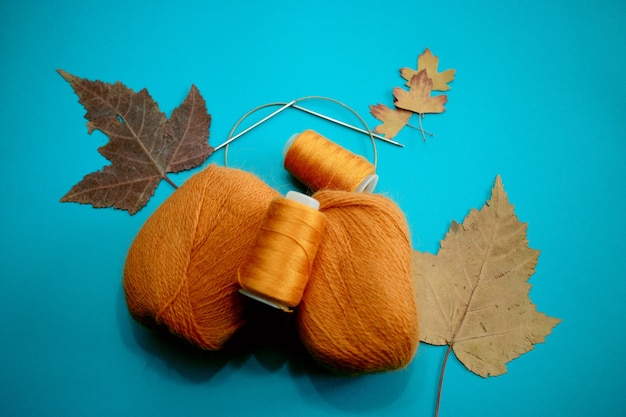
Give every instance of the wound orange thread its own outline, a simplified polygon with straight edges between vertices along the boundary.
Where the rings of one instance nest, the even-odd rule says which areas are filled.
[[[375,166],[362,156],[353,153],[312,130],[307,130],[293,137],[287,142],[284,160],[284,168],[304,184],[315,191],[326,189],[349,191],[361,191],[372,192],[376,185],[377,179],[375,172]]]
[[[243,294],[286,311],[290,311],[299,304],[308,281],[319,244],[321,240],[325,221],[324,215],[317,210],[319,203],[312,198],[299,193],[289,192],[286,198],[277,198],[273,200],[266,212],[254,244],[247,254],[238,270],[238,278]]]

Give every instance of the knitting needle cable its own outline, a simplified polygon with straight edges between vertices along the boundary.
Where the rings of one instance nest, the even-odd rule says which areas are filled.
[[[295,104],[295,100],[290,101],[292,102],[284,103],[277,102],[273,103],[268,103],[257,107],[251,110],[244,115],[239,120],[235,125],[231,131],[229,135],[227,140],[218,146],[213,149],[216,151],[223,147],[227,147],[233,141],[275,116],[289,107]],[[277,105],[283,105],[281,107],[236,135],[234,136],[232,135],[241,122],[247,118],[251,114],[266,107],[274,106]]]
[[[292,106],[293,108],[301,111],[321,118],[362,133],[370,135],[370,131],[349,124],[344,122],[306,108],[294,104]],[[382,140],[386,142],[400,147],[404,147],[404,145],[398,142],[377,134],[371,133],[372,137]]]
[[[402,144],[379,135],[374,134],[365,121],[356,111],[347,105],[335,99],[323,96],[306,96],[287,102],[277,102],[267,103],[256,107],[244,114],[235,124],[231,130],[226,141],[215,148],[215,150],[225,147],[224,159],[226,167],[228,164],[228,156],[229,144],[246,133],[257,127],[286,109],[292,107],[298,110],[327,120],[368,135],[370,137],[374,154],[373,158],[374,160],[373,165],[377,167],[377,150],[375,140],[376,138],[403,148]],[[366,129],[362,129],[298,105],[296,103],[309,100],[322,100],[331,102],[339,105],[345,108],[355,115]],[[236,135],[234,133],[242,122],[254,113],[260,110],[272,106],[282,106],[273,112]]]

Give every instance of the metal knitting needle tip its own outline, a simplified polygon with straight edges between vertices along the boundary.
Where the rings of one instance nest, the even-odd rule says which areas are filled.
[[[232,137],[215,148],[214,147],[214,151],[216,151],[232,142],[263,123],[275,116],[289,107],[293,106],[296,102],[296,100],[292,100],[273,112],[244,130],[236,135],[232,136]]]
[[[365,134],[370,135],[370,132],[364,129],[348,124],[344,122],[306,108],[302,107],[298,105],[293,105],[293,109],[294,108],[299,110],[332,122]],[[404,145],[398,142],[377,134],[371,133],[372,136],[376,138],[400,147],[404,147]]]

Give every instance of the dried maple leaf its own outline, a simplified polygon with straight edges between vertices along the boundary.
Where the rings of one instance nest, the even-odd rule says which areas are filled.
[[[196,87],[193,85],[182,104],[173,111],[165,126],[165,134],[171,139],[170,146],[166,151],[168,162],[164,172],[177,172],[193,168],[203,163],[213,152],[213,148],[207,144],[211,117],[207,112],[206,103]]]
[[[447,96],[443,95],[431,96],[432,86],[432,81],[428,76],[425,70],[421,70],[410,79],[410,91],[397,87],[393,89],[393,94],[396,99],[395,105],[399,108],[412,111],[421,115],[428,113],[441,113],[445,111],[444,105],[447,101]]]
[[[192,86],[188,95],[180,107],[174,110],[169,122],[145,88],[136,93],[119,82],[112,84],[80,78],[59,69],[60,75],[72,86],[86,110],[88,133],[99,130],[109,137],[109,142],[97,150],[112,162],[99,171],[88,174],[63,197],[61,201],[91,204],[95,207],[113,207],[126,210],[132,215],[145,205],[162,179],[176,187],[166,174],[198,166],[214,151],[207,142],[211,119],[206,110],[206,106],[196,87]]]
[[[449,345],[457,357],[469,370],[483,377],[500,375],[506,372],[506,363],[532,349],[534,344],[542,342],[559,320],[538,312],[529,298],[530,285],[527,281],[534,272],[539,252],[528,247],[526,232],[527,225],[518,220],[504,190],[501,179],[497,176],[491,198],[481,210],[472,210],[462,224],[453,222],[436,256],[426,253],[414,252],[414,267],[417,284],[419,289],[420,323],[422,341],[436,345]]]
[[[396,136],[401,129],[406,126],[413,112],[406,110],[397,108],[393,109],[383,104],[370,105],[370,114],[383,123],[377,126],[374,130],[375,133],[382,134],[387,138],[391,139]]]
[[[418,56],[417,67],[417,71],[410,68],[402,68],[400,71],[403,78],[407,80],[407,85],[410,85],[411,78],[421,70],[426,70],[428,77],[432,80],[433,84],[432,89],[439,91],[446,91],[450,89],[449,83],[454,79],[455,73],[455,69],[449,69],[438,73],[438,58],[432,54],[430,50],[427,47],[422,54]]]
[[[435,345],[448,345],[442,368],[438,396],[440,396],[445,365],[450,351],[471,371],[483,377],[500,375],[506,372],[506,363],[531,350],[536,343],[542,342],[560,320],[536,311],[536,307],[529,299],[530,285],[527,281],[534,272],[539,252],[528,247],[526,232],[527,225],[518,220],[504,190],[501,179],[497,176],[491,198],[482,209],[471,211],[462,224],[453,222],[441,245],[437,255],[414,251],[413,260],[420,312],[421,341]]]

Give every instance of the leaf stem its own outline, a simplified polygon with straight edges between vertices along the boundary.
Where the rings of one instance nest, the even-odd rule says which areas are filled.
[[[426,141],[426,136],[434,137],[433,136],[435,135],[433,133],[425,130],[424,129],[422,125],[422,120],[424,116],[423,114],[418,114],[418,120],[419,126],[417,126],[407,123],[407,126],[417,130],[421,132],[424,141]]]
[[[166,175],[163,176],[163,177],[174,189],[178,189],[178,186]]]
[[[419,126],[420,129],[422,133],[423,141],[426,142],[426,138],[424,128],[423,130],[422,120],[424,116],[423,114],[419,114],[418,120]]]
[[[434,417],[438,417],[440,403],[443,384],[445,370],[448,358],[452,350],[452,344],[449,344],[447,349],[443,360],[441,369],[440,374],[436,401]]]

